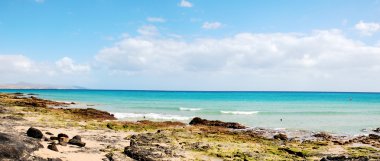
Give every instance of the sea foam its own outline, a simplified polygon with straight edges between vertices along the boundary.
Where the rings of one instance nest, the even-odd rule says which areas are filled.
[[[180,107],[179,110],[182,111],[198,111],[203,109],[200,108],[190,108]]]
[[[165,114],[151,113],[117,113],[113,113],[116,118],[119,119],[137,118],[151,119],[158,120],[177,120],[182,121],[191,119],[191,117],[188,117],[176,115]]]
[[[259,111],[219,111],[223,114],[227,114],[240,115],[250,115],[259,113]]]

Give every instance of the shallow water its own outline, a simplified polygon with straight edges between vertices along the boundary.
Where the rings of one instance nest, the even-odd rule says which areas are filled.
[[[380,127],[380,93],[348,93],[326,92],[194,92],[172,91],[133,91],[111,90],[0,90],[0,92],[13,92],[34,93],[43,98],[62,101],[71,101],[83,103],[83,107],[93,107],[114,113],[117,118],[135,120],[139,119],[168,120],[177,120],[188,122],[193,116],[198,116],[203,118],[239,122],[252,127],[258,127],[300,130],[325,131],[343,134],[360,134],[362,129],[368,129]]]

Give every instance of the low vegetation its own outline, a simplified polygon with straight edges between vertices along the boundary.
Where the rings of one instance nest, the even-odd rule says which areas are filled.
[[[376,145],[380,145],[379,140],[374,136],[368,137],[354,138],[348,141],[343,141],[324,133],[317,134],[310,137],[314,139],[307,140],[288,138],[286,136],[276,137],[268,137],[257,131],[253,130],[240,130],[240,124],[233,124],[238,130],[216,126],[212,126],[205,120],[200,120],[205,124],[200,124],[188,125],[181,122],[174,122],[170,121],[162,122],[157,122],[145,120],[135,122],[123,121],[119,121],[110,113],[90,108],[85,109],[73,108],[68,108],[70,104],[40,99],[33,96],[25,96],[21,94],[0,94],[0,116],[15,120],[25,119],[32,120],[38,125],[64,128],[65,127],[75,127],[88,130],[99,129],[103,129],[114,130],[120,132],[136,132],[136,134],[127,136],[124,138],[131,140],[131,145],[124,149],[124,153],[130,157],[142,160],[163,160],[167,159],[172,160],[180,160],[184,158],[188,160],[287,160],[320,160],[325,157],[330,156],[364,157],[368,159],[380,160],[380,151]],[[111,150],[107,157],[111,157],[115,151]],[[223,123],[214,121],[212,125],[219,124]]]

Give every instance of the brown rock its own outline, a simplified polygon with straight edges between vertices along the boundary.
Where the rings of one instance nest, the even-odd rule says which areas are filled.
[[[54,134],[50,132],[46,132],[45,134],[50,135],[54,135]]]
[[[343,141],[339,140],[335,140],[332,142],[336,145],[344,145],[346,143]]]
[[[74,114],[79,116],[85,119],[105,120],[116,120],[118,119],[114,117],[114,115],[109,113],[109,112],[98,110],[91,108],[83,109],[75,108],[71,108],[69,109],[63,109],[65,112]]]
[[[44,138],[43,136],[44,141],[51,141],[51,139],[44,136]]]
[[[287,140],[288,139],[286,134],[279,133],[279,134],[274,135],[274,139],[285,140]]]
[[[235,129],[245,129],[246,127],[238,123],[232,122],[224,122],[217,120],[210,120],[202,119],[198,117],[194,117],[189,124],[192,125],[197,125],[214,126],[223,127]]]
[[[312,136],[322,138],[326,140],[329,140],[333,137],[329,134],[324,132],[320,132],[320,133],[315,134]]]
[[[59,152],[57,151],[59,151],[55,143],[53,143],[49,145],[48,146],[47,148],[51,150]]]

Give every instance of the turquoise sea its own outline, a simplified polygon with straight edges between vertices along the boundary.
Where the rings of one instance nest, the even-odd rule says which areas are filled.
[[[86,108],[90,107],[108,111],[114,114],[120,119],[131,120],[147,119],[156,120],[175,120],[187,122],[193,117],[197,116],[208,119],[239,122],[251,127],[259,127],[279,129],[325,131],[343,134],[358,134],[363,133],[361,129],[368,129],[380,127],[380,93],[305,92],[211,92],[167,91],[139,91],[117,90],[0,90],[0,92],[17,92],[38,94],[42,98],[69,102],[73,101],[79,103],[78,107]]]

